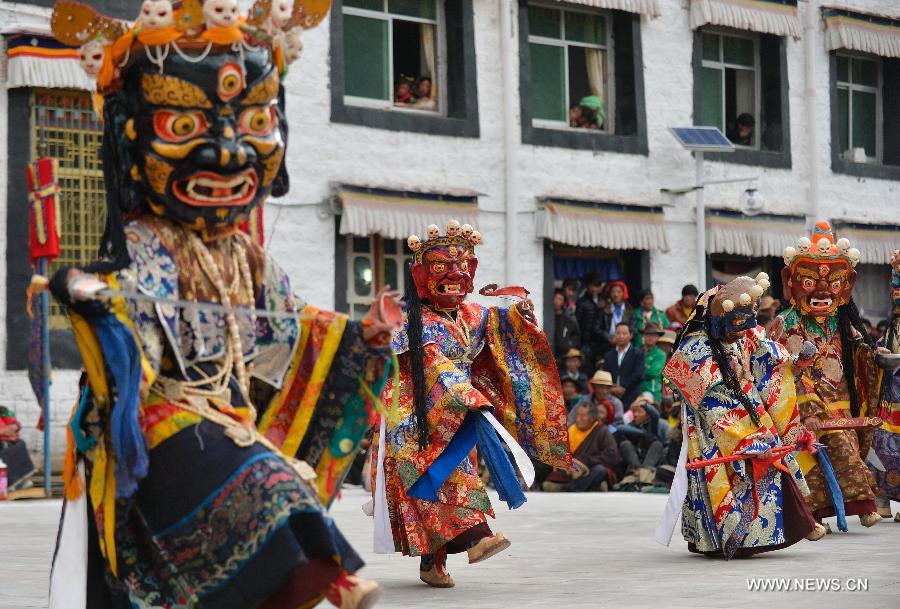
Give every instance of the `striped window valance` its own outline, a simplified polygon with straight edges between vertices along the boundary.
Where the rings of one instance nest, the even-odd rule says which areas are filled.
[[[451,194],[407,191],[342,185],[335,195],[341,212],[340,233],[364,236],[378,234],[385,238],[406,239],[412,234],[424,235],[429,224],[436,224],[443,228],[448,220],[453,219],[474,225],[477,229],[478,210],[477,193],[469,191],[458,191]]]
[[[658,0],[560,0],[565,3],[572,4],[576,4],[599,8],[614,10],[620,10],[635,13],[652,17],[658,17],[661,13],[659,6]]]
[[[866,52],[885,57],[900,58],[900,14],[894,16],[866,13],[837,6],[823,7],[823,15],[826,27],[826,43],[828,50],[846,49]]]
[[[7,88],[31,87],[44,88],[62,88],[94,91],[94,84],[81,67],[79,63],[79,49],[61,44],[49,35],[25,33],[6,34],[6,41],[8,62],[7,77]]]
[[[691,0],[691,27],[695,29],[708,24],[783,36],[791,36],[796,39],[801,38],[802,28],[798,13],[797,0]]]
[[[794,244],[798,238],[807,234],[804,217],[762,214],[754,216],[747,216],[737,212],[722,210],[706,210],[706,248],[708,253],[720,253],[756,257],[781,257],[786,246]]]
[[[900,247],[900,225],[873,225],[856,223],[842,220],[834,220],[832,224],[836,238],[844,237],[850,240],[852,246],[860,250],[860,261],[866,263],[887,265],[890,261],[892,253]]]
[[[536,216],[538,238],[578,247],[601,247],[610,249],[669,250],[664,225],[665,220],[662,208],[620,204],[587,202],[553,198],[541,200],[542,208]]]

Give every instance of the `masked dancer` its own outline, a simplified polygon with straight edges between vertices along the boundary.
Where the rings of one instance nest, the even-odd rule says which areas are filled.
[[[303,304],[292,294],[287,276],[252,238],[240,230],[269,195],[284,195],[289,187],[284,162],[288,134],[282,80],[290,61],[296,59],[300,32],[327,16],[329,1],[257,1],[248,15],[240,14],[235,0],[185,0],[174,10],[170,1],[148,0],[131,29],[79,2],[58,1],[52,20],[53,33],[63,43],[81,46],[85,65],[96,78],[104,123],[102,152],[108,215],[99,263],[57,271],[50,284],[54,294],[68,309],[86,369],[85,387],[69,428],[70,445],[66,465],[67,503],[52,577],[51,607],[102,609],[149,607],[297,609],[326,600],[343,609],[367,608],[376,600],[378,585],[353,575],[363,564],[325,512],[368,427],[366,390],[380,391],[389,354],[393,297],[383,293],[363,323]]]
[[[857,424],[847,419],[855,419],[875,412],[878,396],[880,373],[875,365],[872,341],[861,322],[852,294],[857,277],[855,269],[861,254],[846,238],[836,240],[830,224],[823,221],[816,224],[811,238],[801,237],[795,246],[787,246],[784,251],[785,267],[782,271],[783,290],[791,306],[780,315],[772,329],[772,337],[796,355],[806,341],[815,345],[813,363],[798,373],[796,383],[801,420],[808,429],[814,432],[823,446],[816,458],[802,453],[799,458],[811,492],[806,500],[817,520],[837,515],[839,527],[845,530],[844,515],[858,515],[863,526],[870,527],[882,520],[876,510],[877,485],[865,461],[872,442],[872,429],[868,427],[832,428],[844,423]]]
[[[882,384],[878,416],[884,421],[881,427],[874,431],[873,447],[881,466],[873,466],[872,470],[879,488],[879,494],[876,500],[879,515],[888,518],[892,516],[890,501],[900,502],[900,249],[893,253],[891,261],[891,316],[886,334],[882,339],[883,345],[891,354],[876,358],[885,370]],[[900,522],[900,511],[894,517],[894,522]]]
[[[394,335],[393,348],[400,361],[398,375],[390,380],[381,397],[386,410],[375,442],[374,506],[376,550],[420,557],[420,579],[435,588],[455,585],[446,568],[447,554],[466,552],[470,564],[483,561],[511,545],[502,533],[493,533],[485,518],[494,514],[478,470],[476,452],[484,460],[502,500],[514,509],[526,501],[518,477],[498,437],[503,437],[526,481],[534,480],[529,456],[552,466],[570,470],[565,407],[551,347],[536,322],[524,288],[505,288],[481,294],[516,294],[523,299],[509,308],[487,307],[465,299],[472,291],[478,260],[474,251],[482,236],[470,226],[450,220],[443,235],[436,224],[429,226],[427,239],[411,236],[408,242],[415,256],[409,271],[406,325]]]
[[[681,510],[682,532],[690,551],[728,559],[785,548],[805,538],[816,540],[825,535],[825,528],[816,524],[802,497],[808,490],[793,453],[798,444],[807,447],[812,438],[799,423],[791,370],[792,360],[778,344],[767,339],[756,318],[759,301],[770,281],[764,272],[754,279],[742,276],[702,294],[678,340],[676,349],[662,373],[682,397],[684,442],[666,512],[655,539],[668,546]]]

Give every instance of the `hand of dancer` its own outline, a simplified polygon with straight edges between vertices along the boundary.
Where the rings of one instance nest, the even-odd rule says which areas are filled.
[[[534,303],[530,298],[526,297],[517,302],[515,306],[518,312],[529,322],[536,325],[537,321],[534,312]]]
[[[362,334],[367,345],[374,347],[384,347],[389,346],[392,332],[401,328],[404,318],[399,292],[393,291],[386,287],[379,291],[368,313],[362,321]]]

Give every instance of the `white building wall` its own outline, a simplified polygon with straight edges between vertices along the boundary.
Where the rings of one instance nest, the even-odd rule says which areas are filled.
[[[292,184],[290,195],[266,205],[267,248],[291,275],[295,290],[310,303],[322,307],[335,306],[335,221],[325,204],[337,182],[388,187],[415,186],[434,191],[464,188],[481,193],[478,228],[486,237],[479,251],[478,285],[508,282],[505,276],[504,121],[502,63],[498,0],[474,0],[480,138],[457,138],[382,130],[330,122],[331,106],[329,22],[306,34],[303,59],[292,67],[286,83],[291,139],[287,160]],[[651,286],[661,307],[679,298],[682,284],[696,282],[696,261],[693,196],[675,197],[660,193],[661,188],[688,184],[694,181],[694,162],[669,134],[667,127],[693,124],[693,37],[684,0],[660,0],[661,17],[641,20],[641,34],[649,156],[518,145],[514,153],[518,178],[515,189],[517,267],[509,281],[530,287],[539,313],[543,307],[543,244],[535,238],[534,219],[537,198],[552,193],[581,199],[606,200],[666,206],[668,252],[650,252]],[[707,161],[708,178],[759,175],[758,188],[766,195],[769,212],[806,215],[809,211],[808,187],[811,163],[818,164],[821,215],[848,217],[871,222],[896,223],[900,183],[831,173],[829,74],[821,21],[816,36],[816,114],[809,118],[805,110],[804,41],[787,40],[792,169],[782,170]],[[38,413],[24,373],[0,373],[0,400],[16,409],[29,431],[26,438],[34,449],[41,447],[32,425]],[[57,371],[54,377],[54,426],[62,424],[75,398],[75,373]],[[47,11],[0,1],[0,23],[41,22]],[[706,205],[736,209],[744,184],[713,186],[706,191]],[[844,0],[843,4],[897,14],[894,0]],[[6,141],[6,90],[0,86],[0,141]],[[809,153],[807,129],[820,129],[815,156]],[[5,217],[6,185],[0,177],[0,217]],[[6,176],[6,148],[0,145],[0,176]],[[519,132],[519,107],[517,102],[512,123]],[[0,257],[0,278],[5,278],[5,257]],[[5,326],[0,323],[0,341],[5,341]],[[808,4],[800,1],[801,20]],[[0,231],[0,244],[5,245],[6,231]],[[0,349],[0,370],[6,366]],[[0,315],[6,310],[0,295]]]

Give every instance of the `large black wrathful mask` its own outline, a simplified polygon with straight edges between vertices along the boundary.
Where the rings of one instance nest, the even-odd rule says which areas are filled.
[[[191,55],[172,52],[161,63],[140,54],[129,66],[120,90],[106,97],[106,126],[104,160],[115,166],[105,168],[117,172],[115,182],[120,192],[119,205],[123,213],[140,206],[197,230],[234,225],[245,221],[251,211],[271,194],[279,196],[287,192],[287,177],[283,165],[287,141],[287,127],[280,76],[267,49],[212,53],[200,62],[191,62]]]

